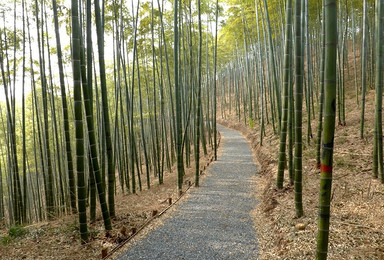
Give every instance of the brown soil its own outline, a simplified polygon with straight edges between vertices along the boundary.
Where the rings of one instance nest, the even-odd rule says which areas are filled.
[[[109,252],[114,248],[120,245],[125,240],[130,237],[133,228],[139,229],[152,218],[152,213],[155,209],[158,213],[169,207],[168,198],[172,198],[172,202],[175,202],[179,196],[177,190],[177,179],[176,168],[170,172],[164,172],[164,184],[159,185],[156,178],[152,177],[152,186],[148,191],[146,188],[146,178],[142,175],[143,191],[139,191],[135,194],[123,194],[120,190],[115,198],[116,210],[116,218],[112,220],[113,226],[113,231],[106,235],[104,229],[100,209],[98,209],[96,222],[89,225],[90,238],[88,243],[84,245],[80,244],[79,240],[78,219],[77,215],[61,216],[54,220],[46,222],[38,223],[24,227],[25,234],[10,240],[6,245],[0,244],[0,259],[101,259],[102,251],[103,248]],[[188,188],[190,184],[193,185],[195,173],[192,154],[191,168],[186,168],[186,174],[184,178],[184,189]],[[206,168],[213,159],[213,151],[209,150],[207,155],[203,157],[203,151],[201,151],[202,156],[200,162],[202,175]],[[0,238],[5,239],[8,235],[8,229],[2,229],[0,232]],[[166,217],[167,213],[160,217],[162,218]]]
[[[364,139],[360,139],[360,108],[356,103],[353,84],[348,84],[346,96],[346,126],[336,126],[335,138],[334,167],[332,194],[330,234],[328,259],[384,259],[384,197],[383,186],[378,179],[372,178],[373,122],[374,114],[374,91],[367,92],[365,134]],[[294,190],[286,179],[283,190],[276,190],[277,161],[279,148],[279,137],[273,134],[271,125],[267,125],[267,133],[264,139],[263,147],[259,145],[259,130],[247,127],[234,116],[227,116],[225,120],[220,120],[221,124],[239,130],[251,142],[255,157],[259,166],[259,172],[255,182],[255,197],[259,202],[258,206],[252,213],[259,242],[260,254],[259,259],[315,259],[316,247],[319,179],[319,171],[316,166],[315,138],[311,140],[309,145],[305,144],[303,152],[303,189],[304,217],[297,219],[295,215]],[[315,119],[312,125],[313,137],[317,136],[317,124]],[[303,142],[306,135],[306,119],[303,120]]]

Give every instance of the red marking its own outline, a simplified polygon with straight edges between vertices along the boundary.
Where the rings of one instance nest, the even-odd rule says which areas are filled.
[[[332,166],[325,165],[321,164],[321,172],[330,173],[332,173]]]

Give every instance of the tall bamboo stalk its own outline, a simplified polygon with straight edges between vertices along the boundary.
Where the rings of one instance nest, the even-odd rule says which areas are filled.
[[[362,88],[361,93],[361,103],[360,134],[360,138],[364,137],[365,110],[365,106],[366,84],[366,78],[367,52],[368,52],[367,47],[368,26],[367,15],[367,0],[364,0],[363,7],[363,21],[362,28],[363,26],[362,33],[362,40],[361,61],[361,84]]]
[[[197,94],[197,108],[195,126],[196,131],[195,136],[196,134],[196,139],[194,148],[195,156],[195,186],[199,186],[200,163],[200,136],[201,128],[200,130],[201,116],[202,102],[201,91],[202,85],[201,87],[202,81],[202,34],[201,11],[201,4],[200,0],[197,1],[198,15],[199,38],[198,61],[198,71]]]
[[[335,108],[336,96],[336,68],[337,46],[337,11],[336,0],[325,0],[324,5],[325,11],[324,15],[325,29],[325,64],[324,85],[325,89],[324,116],[324,127],[322,137],[322,149],[321,174],[319,200],[318,234],[317,239],[317,259],[327,259],[329,232],[330,210],[331,189],[332,190],[333,155],[336,106]]]
[[[107,93],[106,78],[105,64],[104,49],[104,19],[101,18],[104,17],[104,13],[100,13],[100,6],[99,1],[95,1],[94,3],[95,10],[95,14],[97,33],[97,40],[99,59],[100,80],[101,86],[101,90],[102,108],[104,129],[105,133],[106,151],[107,156],[108,184],[108,203],[110,216],[113,217],[115,216],[115,172],[114,157],[113,153],[111,132],[109,114],[109,105]]]
[[[80,44],[80,31],[78,11],[78,0],[71,0],[72,6],[71,12],[72,24],[72,47],[73,45],[72,54],[73,73],[74,95],[75,122],[76,132],[76,161],[78,200],[79,219],[81,240],[84,244],[88,239],[87,217],[86,210],[86,189],[84,169],[85,168],[84,155],[83,125],[82,112],[81,83]]]
[[[214,83],[213,92],[213,98],[214,102],[213,107],[213,125],[214,145],[214,157],[216,161],[217,159],[217,100],[217,78],[216,80],[217,74],[217,42],[218,36],[217,38],[218,28],[218,20],[219,4],[219,0],[216,0],[216,5],[215,20],[215,36],[214,57],[214,70],[213,79]]]
[[[286,158],[286,148],[287,130],[288,110],[289,82],[290,72],[291,50],[291,46],[292,42],[291,38],[292,28],[292,0],[288,0],[286,6],[286,19],[285,36],[284,59],[283,82],[283,105],[281,126],[280,137],[280,141],[279,160],[277,178],[277,189],[283,189],[284,173]]]
[[[382,118],[382,110],[383,76],[383,60],[383,45],[384,41],[383,24],[384,18],[382,17],[384,14],[384,0],[376,0],[375,30],[375,57],[376,55],[375,64],[375,114],[374,118],[375,122],[374,129],[374,140],[373,163],[373,171],[374,177],[378,177],[380,175],[382,184],[384,183],[383,160],[383,141]]]
[[[181,99],[181,86],[179,83],[179,36],[178,13],[178,7],[179,5],[178,0],[174,0],[174,81],[175,91],[176,113],[176,132],[175,130],[176,138],[176,145],[177,161],[178,183],[178,190],[180,195],[182,192],[182,188],[184,172],[184,168],[182,142],[183,138],[182,133],[183,132],[182,127],[182,122]]]
[[[295,92],[295,157],[294,161],[295,169],[294,175],[295,173],[295,194],[296,216],[299,217],[303,216],[302,193],[302,113],[303,91],[303,83],[302,50],[301,18],[301,0],[296,0],[295,5],[295,87],[296,85]]]
[[[82,85],[84,104],[86,119],[86,123],[88,132],[89,152],[89,161],[93,164],[90,167],[90,173],[93,177],[97,188],[105,228],[107,231],[112,229],[111,221],[105,194],[105,188],[102,182],[98,158],[96,138],[94,128],[95,130],[94,124],[92,94],[91,95],[92,83],[92,33],[91,20],[92,16],[91,9],[91,1],[87,0],[87,6],[86,8],[87,16],[87,76],[84,70],[82,77],[85,78],[86,76],[86,81]]]

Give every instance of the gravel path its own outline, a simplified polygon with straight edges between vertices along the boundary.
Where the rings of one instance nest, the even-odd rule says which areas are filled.
[[[192,189],[187,199],[178,206],[176,211],[164,220],[164,224],[149,232],[146,237],[133,243],[133,245],[120,254],[116,259],[169,259],[173,260],[192,259],[257,259],[257,241],[250,212],[255,207],[256,203],[251,190],[251,179],[256,173],[257,168],[253,161],[252,154],[248,143],[238,132],[219,126],[222,138],[221,153],[217,162],[212,163],[208,168],[209,173],[198,189]]]

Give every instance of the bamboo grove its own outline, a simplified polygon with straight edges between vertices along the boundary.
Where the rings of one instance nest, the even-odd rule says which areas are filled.
[[[383,0],[225,0],[173,0],[102,1],[80,0],[18,0],[5,3],[0,12],[2,23],[0,30],[1,99],[0,178],[0,219],[8,225],[29,223],[72,213],[78,213],[82,240],[87,241],[87,223],[95,219],[98,200],[106,231],[112,229],[111,222],[116,215],[113,198],[117,192],[132,193],[163,183],[164,172],[176,167],[178,179],[177,188],[180,195],[183,191],[184,167],[195,167],[195,185],[199,186],[199,158],[210,149],[217,150],[216,116],[224,120],[235,114],[238,121],[258,130],[262,146],[267,125],[280,140],[276,188],[281,189],[286,185],[294,185],[296,217],[304,216],[302,152],[309,146],[316,147],[316,163],[321,175],[319,194],[319,225],[317,257],[324,260],[327,256],[332,178],[332,163],[335,123],[341,126],[347,125],[345,93],[352,89],[361,114],[359,134],[362,139],[370,126],[364,124],[366,95],[369,88],[375,89],[375,114],[372,176],[384,182],[382,139],[383,33]],[[349,77],[353,78],[353,86],[345,84]]]
[[[112,229],[112,220],[116,216],[114,195],[118,192],[133,193],[163,183],[165,171],[171,172],[177,162],[178,185],[179,194],[183,192],[184,167],[199,167],[200,157],[211,149],[216,149],[215,105],[214,74],[216,67],[217,19],[219,8],[217,1],[194,2],[190,1],[175,1],[174,9],[164,0],[142,1],[131,1],[117,0],[109,2],[98,1],[20,0],[3,6],[1,11],[0,48],[1,82],[3,99],[1,104],[0,217],[3,224],[10,226],[56,218],[66,214],[79,214],[81,240],[85,242],[88,238],[88,223],[96,219],[96,209],[100,207],[106,232]],[[200,170],[196,170],[195,186],[199,184]]]

